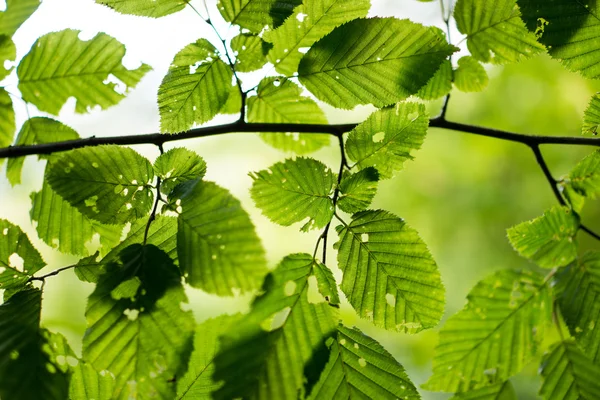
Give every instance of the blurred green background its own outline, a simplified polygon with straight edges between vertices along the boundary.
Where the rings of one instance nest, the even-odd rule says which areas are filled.
[[[373,208],[384,208],[404,218],[408,224],[417,229],[437,261],[447,290],[446,318],[464,306],[466,294],[475,283],[494,271],[503,268],[536,268],[512,250],[506,238],[506,228],[539,215],[557,203],[530,149],[520,144],[445,130],[431,129],[423,147],[396,178],[381,183]],[[586,81],[577,74],[567,72],[559,63],[544,56],[515,65],[488,69],[490,84],[482,93],[469,94],[453,91],[447,116],[450,120],[528,134],[579,136],[583,112],[591,95],[600,89],[600,84]],[[165,147],[186,146],[196,151],[207,160],[208,178],[231,190],[249,211],[266,248],[271,269],[284,256],[292,252],[312,252],[319,232],[299,233],[300,223],[290,228],[279,227],[269,222],[253,205],[248,192],[251,182],[248,172],[263,169],[286,156],[268,146],[253,134],[232,134],[177,143]],[[50,329],[65,334],[78,352],[85,327],[84,310],[87,297],[93,285],[79,282],[70,270],[48,280],[44,290],[43,324]],[[345,323],[357,326],[380,342],[405,366],[414,382],[419,386],[430,375],[433,352],[437,339],[436,329],[412,336],[384,331],[356,318],[347,303],[342,314]],[[28,219],[29,193],[40,188],[43,164],[32,159],[26,161],[24,185],[11,189],[4,178],[0,178],[1,217],[18,224],[28,233],[49,264],[48,271],[76,262],[75,258],[58,254],[35,237],[35,231]],[[234,298],[218,298],[189,288],[190,303],[198,322],[219,314],[247,310],[251,295]],[[582,158],[594,149],[588,147],[564,146],[544,146],[542,150],[556,178],[565,174]],[[80,116],[63,118],[83,134],[105,130],[107,134],[146,132],[133,126],[116,130],[119,122],[106,122],[111,129],[103,128],[103,122],[111,118],[108,111],[86,119]],[[539,384],[537,373],[538,362],[534,362],[514,380],[520,399],[535,399]],[[154,95],[141,88],[142,94],[119,105],[122,113],[156,111]],[[331,123],[360,122],[373,110],[365,106],[349,112],[339,112],[324,105]],[[600,208],[591,201],[584,210],[584,224],[600,232]],[[339,150],[333,141],[331,146],[313,154],[336,170],[339,162]],[[340,276],[332,246],[336,239],[333,228],[329,238],[328,265]],[[579,238],[582,251],[599,246],[583,233]],[[159,152],[151,146],[138,146],[136,150],[153,159]],[[423,399],[443,399],[450,396],[421,391]],[[437,114],[442,101],[429,104],[431,115]],[[150,126],[157,121],[153,113]]]

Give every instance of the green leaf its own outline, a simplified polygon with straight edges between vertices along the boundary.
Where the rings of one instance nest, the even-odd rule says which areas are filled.
[[[436,263],[416,231],[408,226],[402,219],[389,212],[381,210],[371,210],[353,214],[351,224],[335,227],[340,239],[334,246],[338,251],[338,264],[343,273],[342,290],[360,317],[370,319],[376,326],[413,333],[436,326],[443,315],[444,303],[444,289]]]
[[[232,39],[230,46],[236,55],[235,66],[236,71],[241,72],[250,72],[259,69],[265,65],[267,61],[267,54],[272,45],[266,42],[260,37],[256,35],[244,33],[241,33]]]
[[[55,192],[89,218],[108,224],[123,224],[146,215],[152,206],[154,196],[152,190],[153,169],[149,161],[130,148],[113,145],[88,147],[70,151],[59,157],[52,159],[46,171],[46,180]]]
[[[134,15],[156,18],[172,14],[184,9],[188,2],[185,0],[95,0],[96,3],[104,5],[120,13]]]
[[[217,381],[224,380],[226,384],[213,393],[214,400],[242,397],[248,399],[297,399],[304,386],[304,373],[313,374],[319,370],[317,367],[322,360],[325,339],[334,332],[337,322],[337,311],[326,302],[312,303],[308,300],[309,281],[314,265],[312,257],[307,254],[293,254],[284,258],[275,270],[267,276],[263,285],[263,294],[254,300],[250,313],[246,315],[230,330],[221,337],[221,348],[215,360],[216,370],[213,378]],[[309,383],[313,377],[316,382],[316,377],[306,376]]]
[[[543,51],[544,47],[537,42],[535,35],[529,32],[521,18],[521,14],[515,0],[500,0],[495,2],[493,7],[484,1],[478,0],[458,0],[454,9],[454,15],[459,31],[467,36],[467,46],[472,55],[476,60],[498,64],[504,64],[521,61]]]
[[[582,134],[590,134],[597,135],[600,124],[600,93],[596,93],[591,99],[584,113],[583,123],[582,130]]]
[[[220,59],[217,51],[213,45],[205,39],[200,39],[193,43],[188,45],[177,53],[171,65],[158,90],[158,101],[162,132],[175,133],[188,130],[195,124],[201,124],[209,121],[216,116],[226,103],[231,91],[233,73],[228,65]]]
[[[42,2],[39,0],[6,0],[6,10],[0,13],[0,34],[12,37],[18,29],[37,9]]]
[[[429,80],[426,85],[421,88],[417,93],[416,96],[425,100],[434,100],[444,96],[452,90],[452,80],[453,74],[451,61],[447,60],[444,60],[435,74]]]
[[[106,372],[100,373],[95,370],[90,364],[80,361],[78,365],[72,368],[72,373],[69,391],[69,398],[72,400],[86,400],[90,399],[101,400],[112,400],[112,394],[114,390],[115,378],[111,373]]]
[[[15,115],[12,100],[4,88],[0,88],[0,147],[8,147],[12,143],[14,134],[16,129]]]
[[[142,78],[151,68],[145,64],[134,70],[129,70],[121,64],[125,53],[125,46],[114,38],[103,33],[99,33],[90,41],[83,41],[78,38],[80,31],[69,29],[47,34],[39,38],[33,45],[29,53],[21,60],[17,70],[19,81],[18,87],[25,101],[32,103],[40,110],[56,115],[71,96],[76,99],[75,112],[80,113],[89,112],[92,108],[98,106],[102,109],[118,104],[126,95],[130,88],[134,88]]]
[[[78,139],[79,137],[78,133],[70,127],[56,120],[44,117],[34,117],[25,121],[17,137],[15,145],[28,145],[57,142]],[[21,183],[21,174],[23,163],[26,157],[16,157],[8,160],[6,173],[9,181],[13,186]],[[40,158],[47,158],[49,157],[40,154]]]
[[[333,202],[330,196],[332,195],[335,181],[334,173],[323,163],[314,159],[299,157],[274,164],[269,169],[250,174],[253,180],[253,184],[250,193],[257,207],[261,209],[262,213],[275,223],[285,226],[308,219],[301,229],[303,232],[312,229],[321,228],[328,224],[333,216]]]
[[[563,181],[563,184],[574,191],[579,195],[585,198],[595,199],[600,193],[600,151],[596,150],[596,151],[587,156],[576,165],[570,173],[567,179]]]
[[[600,365],[600,252],[589,252],[562,271],[556,275],[556,286],[558,303],[564,319],[571,333],[585,353],[593,362]]]
[[[24,284],[32,275],[41,269],[46,265],[40,254],[33,246],[24,232],[17,226],[4,219],[0,219],[0,289],[8,289],[17,287]]]
[[[174,148],[161,155],[155,160],[154,169],[156,175],[161,178],[161,192],[168,195],[178,184],[192,180],[198,180],[203,178],[206,172],[206,163],[198,154],[190,150],[183,148]]]
[[[376,168],[372,167],[367,167],[354,174],[348,173],[342,180],[340,186],[340,196],[337,205],[342,211],[349,213],[355,213],[367,209],[370,205],[377,191],[377,186],[379,179],[379,174]]]
[[[598,21],[600,10],[600,4],[594,1],[586,0],[573,1],[569,0],[556,0],[552,1],[540,0],[518,0],[523,16],[529,30],[534,31],[538,40],[546,46],[551,57],[558,60],[570,71],[579,72],[584,76],[591,79],[600,78],[600,52],[597,44],[600,37],[600,25]]]
[[[41,399],[48,400],[65,400],[68,396],[68,377],[54,361],[50,353],[51,349],[48,343],[46,332],[39,327],[41,310],[41,291],[33,288],[28,288],[12,295],[4,304],[0,305],[0,341],[2,348],[0,355],[0,396],[5,400]]]
[[[540,275],[527,271],[501,270],[481,281],[473,288],[467,297],[468,303],[461,311],[449,318],[439,334],[439,343],[436,348],[433,363],[433,375],[422,387],[430,391],[461,392],[476,389],[506,380],[517,373],[535,357],[539,345],[544,336],[545,327],[551,322],[552,301],[547,284]]]
[[[247,213],[241,206],[240,202],[225,189],[211,182],[202,181],[195,185],[181,200],[182,212],[178,216],[177,248],[179,263],[188,284],[214,294],[223,295],[234,295],[232,289],[236,288],[244,292],[250,291],[259,287],[266,271],[265,253],[254,227]]]
[[[484,387],[479,389],[457,394],[449,400],[518,400],[515,390],[512,384],[508,380],[504,382]]]
[[[0,80],[4,79],[7,76],[13,71],[13,67],[7,68],[5,67],[6,61],[15,61],[16,57],[16,47],[14,43],[10,37],[5,35],[0,35]]]
[[[187,368],[188,357],[191,352],[194,323],[192,313],[181,309],[181,303],[188,303],[181,282],[180,273],[166,253],[154,246],[134,244],[124,249],[117,260],[107,265],[105,274],[101,275],[94,291],[89,298],[86,310],[87,328],[83,341],[83,356],[97,371],[108,370],[117,378],[112,399],[146,398],[173,399],[176,387],[173,378],[181,376]],[[126,291],[124,286],[133,279],[140,283]]]
[[[327,341],[330,351],[329,360],[324,369],[318,382],[312,390],[308,400],[350,399],[398,399],[415,400],[420,399],[419,393],[407,375],[402,365],[395,360],[392,355],[377,342],[356,329],[339,326],[335,336]]]
[[[541,374],[543,379],[543,383],[539,394],[546,400],[569,400],[573,399],[584,400],[591,400],[600,398],[600,382],[598,378],[600,375],[600,367],[592,363],[577,347],[575,343],[571,340],[567,340],[557,344],[550,353],[543,358],[541,366]]]
[[[294,8],[302,3],[302,0],[219,0],[217,6],[221,14],[226,21],[247,29],[254,33],[259,34],[265,26],[272,27],[276,27],[282,24],[284,20],[292,14]]]
[[[542,216],[507,229],[508,238],[514,249],[522,256],[534,262],[542,268],[552,268],[566,265],[577,257],[577,249],[576,236],[579,226],[579,219],[571,210],[566,207],[555,206],[545,212]]]
[[[248,122],[286,123],[327,124],[327,119],[324,113],[314,101],[307,97],[301,96],[301,88],[289,80],[278,77],[267,77],[260,82],[257,91],[257,95],[248,98]],[[261,138],[267,143],[275,148],[288,152],[294,152],[298,154],[310,153],[330,144],[330,137],[324,134],[274,133],[260,133]]]
[[[371,18],[354,20],[337,28],[314,45],[310,49],[302,59],[298,69],[300,82],[319,99],[338,108],[350,109],[360,104],[372,104],[377,107],[383,107],[400,101],[415,93],[430,80],[445,59],[456,49],[447,43],[441,30],[434,27],[427,27],[410,21],[391,18]]]
[[[226,102],[223,106],[219,111],[220,114],[239,114],[241,110],[241,96],[239,88],[236,86],[232,86]]]
[[[306,2],[294,9],[294,13],[276,30],[265,32],[264,37],[267,42],[273,43],[273,48],[269,51],[268,59],[275,67],[278,73],[291,77],[297,70],[301,59],[309,48],[320,39],[328,34],[335,28],[354,19],[366,17],[370,7],[370,0],[317,0]]]
[[[48,182],[44,180],[42,191],[31,193],[32,206],[30,213],[31,220],[36,223],[36,229],[39,238],[47,244],[64,253],[83,256],[90,254],[85,245],[92,240],[93,235],[98,234],[103,245],[103,252],[119,242],[123,225],[105,225],[93,220],[82,214],[59,195],[49,186]]]
[[[415,103],[398,103],[395,107],[378,110],[371,114],[367,120],[360,124],[350,132],[345,145],[348,158],[353,161],[359,169],[374,167],[378,170],[380,179],[388,179],[394,176],[394,173],[402,169],[405,161],[413,158],[410,153],[420,148],[427,132],[429,122],[427,113],[424,105]]]
[[[317,288],[319,292],[325,299],[328,303],[334,306],[339,306],[340,302],[337,286],[335,279],[331,270],[325,265],[317,260],[313,260],[313,272],[317,280]]]
[[[464,92],[475,92],[482,91],[487,86],[489,79],[484,67],[473,57],[465,56],[467,57],[461,57],[458,61],[458,67],[454,72],[454,83],[458,89]]]
[[[213,377],[215,366],[213,361],[220,347],[218,339],[221,335],[226,334],[228,330],[235,327],[240,318],[240,315],[223,315],[206,321],[197,327],[194,342],[194,350],[190,358],[188,370],[182,378],[178,379],[177,388],[177,400],[212,400],[211,393],[222,385],[214,381]]]

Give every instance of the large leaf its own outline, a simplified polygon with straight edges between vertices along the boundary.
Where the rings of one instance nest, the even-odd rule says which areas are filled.
[[[54,361],[51,355],[46,332],[39,328],[41,309],[41,290],[29,288],[12,295],[4,304],[0,305],[0,377],[0,395],[3,400],[23,400],[28,399],[63,400],[68,397],[68,377]]]
[[[250,72],[259,69],[265,65],[267,61],[266,55],[272,46],[268,43],[266,43],[260,36],[244,33],[242,33],[231,40],[231,49],[236,53],[235,68],[237,72]]]
[[[87,400],[91,399],[100,400],[112,400],[112,395],[114,390],[115,378],[112,374],[105,371],[100,373],[94,369],[91,365],[80,360],[77,366],[73,368],[69,390],[69,396],[70,400]]]
[[[125,46],[110,36],[101,32],[88,42],[78,39],[79,31],[69,29],[47,34],[39,38],[33,45],[29,53],[21,60],[17,70],[19,81],[18,87],[25,101],[33,103],[39,110],[57,115],[70,97],[74,97],[76,101],[75,112],[84,113],[97,106],[104,109],[119,103],[126,95],[129,89],[134,87],[151,68],[144,64],[134,70],[129,70],[121,64],[125,53]]]
[[[457,88],[458,89],[464,92],[475,92],[482,91],[487,86],[489,79],[485,68],[476,60],[472,57],[467,56],[459,59],[457,68],[454,72],[454,82]]]
[[[341,287],[349,301],[361,317],[369,319],[377,326],[413,333],[436,326],[443,315],[444,303],[444,290],[436,263],[416,231],[408,226],[402,219],[386,211],[380,210],[355,213],[350,224],[336,227],[340,240],[333,246],[338,249],[338,263],[343,272]]]
[[[174,148],[161,155],[155,160],[154,169],[157,176],[162,179],[160,188],[162,192],[168,195],[177,185],[191,180],[202,179],[206,172],[206,163],[198,154],[190,150],[183,148]]]
[[[566,68],[572,71],[578,71],[588,78],[600,78],[600,49],[597,44],[600,39],[600,3],[594,0],[554,0],[550,1],[544,0],[518,0],[525,21],[530,31],[534,31],[540,42],[547,46],[550,56],[561,61]]]
[[[546,400],[591,400],[600,398],[600,366],[594,365],[578,347],[572,340],[566,340],[557,344],[550,353],[546,355],[542,361],[541,368],[541,374],[543,378],[543,383],[539,394]]]
[[[370,0],[317,0],[315,1],[306,1],[295,9],[293,14],[276,30],[266,32],[264,36],[265,40],[273,43],[273,48],[269,51],[268,58],[279,73],[290,77],[297,71],[300,61],[304,54],[313,44],[339,26],[356,18],[366,17],[368,11],[370,7]]]
[[[552,268],[566,265],[577,257],[577,246],[575,238],[579,227],[578,217],[572,211],[566,207],[555,206],[547,211],[540,217],[522,223],[507,230],[509,240],[514,249],[522,256],[529,259],[544,268]]]
[[[540,342],[544,337],[545,328],[551,320],[552,301],[547,284],[542,277],[529,271],[501,270],[478,283],[467,296],[468,302],[465,308],[450,318],[441,330],[433,361],[433,375],[422,387],[433,391],[459,392],[477,389],[490,384],[503,382],[518,372],[535,357]]]
[[[584,117],[583,121],[582,132],[584,134],[590,134],[597,135],[600,124],[600,93],[596,93],[591,99],[584,113]]]
[[[252,197],[257,207],[261,209],[264,215],[276,223],[285,226],[308,219],[301,229],[305,231],[315,228],[321,228],[328,224],[333,216],[333,202],[330,196],[332,195],[335,179],[333,172],[323,163],[315,159],[299,157],[274,164],[269,169],[250,174],[254,182],[250,191]]]
[[[600,252],[589,252],[556,276],[559,306],[564,319],[571,333],[589,358],[600,366]]]
[[[339,326],[335,336],[327,340],[330,351],[329,360],[324,369],[318,382],[313,389],[308,400],[353,399],[396,399],[415,400],[420,399],[420,395],[403,368],[379,343],[355,329]]]
[[[154,174],[152,166],[149,161],[130,148],[113,145],[90,147],[70,151],[57,158],[53,158],[46,171],[46,180],[55,192],[86,216],[103,223],[112,224],[123,224],[132,220],[145,216],[151,208],[153,202],[152,181]]]
[[[302,89],[290,80],[274,77],[270,77],[262,80],[259,84],[256,96],[248,97],[248,122],[288,123],[327,124],[327,118],[319,106],[310,98],[301,96]],[[260,133],[261,138],[267,143],[280,150],[294,152],[298,154],[304,154],[312,152],[330,143],[330,137],[326,135],[294,133],[269,133]]]
[[[16,57],[16,47],[14,43],[11,38],[5,35],[0,34],[0,80],[4,79],[7,76],[12,72],[13,68],[12,66],[7,69],[7,61],[13,62]]]
[[[25,283],[34,273],[38,271],[46,265],[40,254],[33,246],[24,232],[17,226],[4,219],[0,219],[0,289],[7,289],[16,287]]]
[[[510,381],[506,381],[500,383],[482,387],[482,388],[466,392],[460,393],[452,397],[450,400],[518,400],[517,395],[513,386]]]
[[[213,393],[213,399],[229,399],[242,397],[246,399],[297,399],[299,392],[303,391],[305,373],[309,382],[316,381],[319,368],[325,362],[323,358],[325,339],[334,332],[337,322],[335,309],[326,302],[311,303],[308,296],[309,286],[309,277],[313,274],[314,262],[309,254],[293,254],[286,257],[271,274],[266,277],[263,287],[263,294],[254,300],[250,313],[241,319],[234,328],[221,337],[221,349],[215,360],[216,370],[214,376],[215,381],[224,380],[226,384]]]
[[[181,200],[182,212],[178,216],[177,248],[179,263],[187,283],[211,293],[222,295],[233,295],[233,288],[239,289],[244,292],[258,288],[266,271],[265,253],[254,227],[248,215],[243,209],[239,201],[226,190],[211,182],[199,182]]]
[[[428,116],[424,104],[410,103],[399,103],[394,107],[375,111],[369,118],[351,131],[346,142],[346,150],[349,159],[355,162],[359,169],[363,169],[367,167],[375,167],[378,171],[381,179],[387,179],[393,177],[394,173],[402,169],[404,161],[412,159],[411,152],[420,148],[427,132],[428,124]]]
[[[416,95],[418,97],[425,100],[435,100],[448,94],[452,89],[452,80],[453,76],[452,63],[448,60],[442,61],[442,63],[436,73],[429,80],[426,85],[419,90]]]
[[[0,13],[0,34],[10,36],[12,36],[17,30],[37,9],[41,3],[41,0],[6,0],[6,10]]]
[[[47,143],[78,139],[79,137],[78,133],[70,127],[50,118],[42,117],[34,117],[25,121],[17,137],[15,146]],[[13,186],[17,184],[21,183],[21,171],[25,157],[16,157],[8,160],[6,173],[9,181]]]
[[[400,20],[393,18],[371,18],[354,20],[337,28],[314,45],[310,49],[302,59],[298,68],[300,82],[319,99],[339,108],[349,109],[360,104],[370,104],[381,107],[400,101],[415,93],[428,82],[446,58],[456,49],[447,43],[441,30],[433,27],[428,28],[408,20]]]
[[[354,174],[349,173],[345,175],[340,184],[340,196],[337,205],[342,211],[349,213],[355,213],[367,209],[371,203],[377,191],[377,186],[379,179],[379,172],[373,167],[368,167]]]
[[[492,4],[481,0],[458,0],[454,9],[454,15],[459,31],[467,36],[467,46],[473,57],[479,61],[506,64],[528,58],[544,50],[543,46],[538,43],[534,34],[529,32],[520,17],[520,12],[515,0],[502,0],[496,1]]]
[[[97,371],[108,370],[117,378],[112,399],[150,398],[172,399],[176,388],[175,379],[185,372],[189,355],[191,351],[194,322],[191,311],[182,311],[181,304],[187,302],[179,272],[168,255],[153,245],[141,245],[135,244],[126,248],[119,254],[119,258],[106,267],[106,273],[101,275],[94,291],[89,298],[86,310],[86,317],[88,325],[83,341],[83,356]]]
[[[233,73],[229,66],[219,58],[219,54],[213,45],[205,39],[200,39],[187,46],[177,53],[171,65],[158,90],[158,101],[162,132],[175,133],[188,130],[195,124],[201,124],[210,120],[217,115],[226,103],[231,91]]]
[[[227,333],[229,329],[234,328],[239,319],[239,315],[222,315],[216,318],[208,320],[197,327],[194,342],[194,350],[190,358],[188,370],[182,378],[178,379],[177,388],[177,400],[212,400],[211,392],[222,386],[213,380],[213,376],[215,368],[214,359],[219,349],[218,338],[222,335]]]
[[[64,253],[83,256],[89,254],[86,245],[95,234],[99,235],[104,252],[119,242],[123,225],[106,225],[91,219],[81,213],[66,201],[51,188],[47,181],[44,181],[42,191],[31,193],[32,206],[30,213],[31,220],[36,223],[36,229],[39,238],[49,245]]]
[[[301,4],[302,0],[219,0],[217,6],[224,19],[232,24],[236,24],[257,34],[261,32],[265,26],[272,27],[277,27],[287,18],[292,14],[295,7]]]
[[[120,13],[156,18],[172,14],[184,9],[188,2],[185,0],[96,0],[96,3],[104,5]]]

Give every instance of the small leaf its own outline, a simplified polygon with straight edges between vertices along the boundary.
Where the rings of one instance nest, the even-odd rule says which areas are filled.
[[[161,155],[155,160],[154,169],[157,176],[161,178],[161,192],[168,195],[178,184],[192,180],[198,180],[203,178],[206,172],[206,163],[198,154],[190,150],[183,148],[174,148]]]
[[[132,220],[145,216],[151,208],[154,198],[151,185],[154,175],[152,166],[146,159],[130,148],[113,145],[88,147],[70,151],[57,158],[53,158],[46,171],[46,179],[54,191],[76,208],[84,215],[90,218],[106,224],[123,224]]]
[[[498,64],[504,64],[521,61],[543,51],[544,47],[537,42],[535,35],[529,32],[521,18],[521,14],[515,0],[499,0],[494,3],[494,7],[490,7],[485,1],[477,0],[458,0],[454,9],[454,15],[459,31],[467,36],[467,46],[472,55],[476,60]]]
[[[301,88],[289,80],[276,77],[270,77],[262,80],[259,84],[256,95],[248,98],[248,122],[326,124],[327,120],[324,113],[314,101],[307,97],[301,96]],[[298,154],[307,154],[330,144],[330,139],[329,135],[294,133],[269,133],[260,133],[261,138],[270,145],[278,149],[288,152],[294,152]]]
[[[337,28],[311,47],[300,63],[298,71],[300,82],[319,99],[337,108],[350,109],[360,104],[372,104],[377,107],[383,107],[397,102],[417,93],[434,75],[444,60],[457,49],[447,43],[441,30],[434,27],[428,27],[406,20],[400,20],[393,18],[371,18],[354,20]]]
[[[69,126],[65,125],[58,121],[44,117],[34,117],[25,121],[16,139],[15,145],[28,145],[57,142],[78,139],[80,135]],[[21,183],[21,171],[25,157],[16,157],[8,160],[7,167],[7,176],[9,181],[13,186]],[[40,154],[40,158],[47,158],[49,157]]]
[[[546,46],[551,57],[558,60],[570,71],[579,72],[586,78],[595,79],[600,78],[600,52],[597,44],[600,37],[600,25],[597,18],[600,14],[600,4],[594,1],[586,0],[573,1],[569,0],[517,0],[523,16],[529,30],[534,32],[539,41]]]
[[[145,398],[171,399],[175,394],[176,384],[172,381],[185,371],[191,349],[194,324],[192,313],[181,309],[181,303],[188,303],[181,282],[180,273],[166,254],[155,246],[134,244],[124,249],[116,260],[107,265],[105,274],[101,275],[94,291],[90,296],[86,309],[87,329],[83,341],[83,356],[97,371],[108,370],[116,377],[112,399]],[[131,297],[115,296],[115,289],[130,279],[139,279],[139,285]]]
[[[231,328],[235,327],[241,316],[240,315],[222,315],[216,318],[207,320],[197,327],[194,342],[194,350],[191,355],[187,372],[177,383],[178,390],[177,395],[177,400],[211,400],[211,392],[219,388],[221,385],[213,380],[213,376],[215,368],[214,359],[219,349],[219,343],[218,338],[222,335],[226,334]]]
[[[599,193],[600,195],[600,151],[596,150],[596,151],[587,156],[576,165],[570,173],[567,180],[563,181],[566,186],[574,191],[581,196],[592,199],[596,198]]]
[[[41,3],[41,0],[6,0],[6,7],[5,11],[0,13],[0,35],[5,35],[12,37],[17,30],[37,9]]]
[[[454,396],[449,400],[518,400],[516,393],[513,386],[509,380],[501,383],[495,384],[466,392],[460,393]]]
[[[377,186],[379,179],[379,172],[373,167],[367,167],[354,174],[349,173],[344,177],[340,185],[340,196],[337,205],[342,211],[349,213],[354,213],[365,210],[369,207],[377,191]]]
[[[229,66],[219,58],[219,54],[212,44],[204,39],[200,39],[193,43],[188,45],[177,53],[170,67],[159,88],[158,95],[158,101],[162,132],[175,133],[188,130],[195,124],[201,124],[209,121],[216,116],[226,103],[231,90],[231,83],[233,74]]]
[[[225,380],[225,385],[212,393],[215,400],[232,398],[294,400],[302,390],[306,379],[310,382],[314,377],[309,375],[321,370],[317,367],[322,361],[325,339],[334,332],[337,322],[337,311],[326,302],[312,303],[308,301],[309,278],[313,271],[314,262],[309,254],[293,254],[284,258],[274,271],[265,278],[261,295],[253,301],[251,311],[235,324],[235,329],[231,329],[221,337],[221,348],[215,360],[216,370],[213,378],[217,381]]]
[[[444,303],[444,289],[437,266],[427,248],[415,230],[406,225],[404,221],[391,213],[381,210],[371,210],[354,214],[350,224],[335,227],[340,239],[334,246],[338,251],[338,264],[343,273],[342,290],[360,317],[371,320],[376,326],[413,333],[436,326],[443,315]]]
[[[230,92],[226,102],[223,106],[219,111],[220,114],[239,114],[241,110],[241,95],[238,86],[233,86],[230,88]]]
[[[330,196],[332,195],[335,179],[334,175],[330,169],[321,162],[311,158],[298,157],[274,164],[269,169],[250,174],[254,182],[250,191],[252,197],[257,207],[261,209],[264,215],[277,224],[287,226],[308,218],[308,222],[300,229],[304,231],[324,227],[333,218],[333,202]]]
[[[422,387],[430,391],[460,392],[472,390],[504,381],[517,373],[536,356],[539,345],[545,334],[545,329],[551,320],[552,301],[547,284],[540,275],[527,271],[501,270],[479,282],[471,291],[467,297],[468,303],[461,311],[449,318],[441,330],[433,361],[433,375]]]
[[[375,167],[379,173],[380,179],[388,179],[393,177],[394,173],[402,169],[405,161],[412,159],[411,152],[420,148],[424,140],[428,127],[428,115],[423,104],[411,103],[398,103],[396,107],[381,109],[371,114],[367,120],[360,124],[350,132],[345,146],[349,159],[355,162],[359,169],[370,167]]]
[[[0,219],[0,289],[5,289],[14,288],[24,284],[34,274],[46,265],[40,254],[33,246],[24,232],[17,226],[4,219]]]
[[[24,100],[33,104],[40,110],[56,115],[71,96],[76,99],[75,112],[84,114],[98,105],[102,110],[117,104],[126,96],[129,89],[135,87],[145,74],[152,69],[145,63],[135,70],[129,70],[121,64],[125,53],[125,46],[114,38],[103,33],[99,33],[90,41],[83,41],[78,38],[80,31],[69,29],[47,34],[39,38],[33,45],[29,53],[21,60],[17,70],[19,81],[18,87],[22,94]]]
[[[297,71],[300,61],[304,54],[313,44],[339,26],[357,18],[365,17],[370,7],[370,0],[317,0],[305,2],[294,9],[294,14],[287,18],[283,24],[275,30],[265,32],[264,37],[267,42],[273,43],[273,48],[269,51],[268,58],[278,72],[287,76],[291,76]]]
[[[188,2],[185,0],[95,0],[96,3],[104,5],[119,13],[157,18],[175,13],[184,9]]]
[[[264,42],[262,38],[256,35],[242,33],[231,39],[231,49],[236,53],[235,68],[237,72],[250,72],[259,69],[265,65],[267,61],[266,55],[272,46],[268,43]]]
[[[244,292],[250,291],[259,287],[266,271],[265,253],[254,227],[248,215],[243,209],[239,201],[226,190],[211,182],[202,181],[195,185],[181,200],[182,212],[178,216],[177,248],[179,264],[187,283],[193,286],[218,295],[233,295],[232,289],[236,288]]]
[[[476,60],[472,57],[467,56],[459,59],[458,62],[458,67],[454,72],[454,83],[458,89],[464,92],[475,92],[482,91],[487,85],[489,80],[484,67]]]
[[[574,260],[577,255],[577,246],[575,237],[579,227],[579,219],[572,211],[565,207],[555,206],[545,212],[542,216],[515,226],[507,230],[509,240],[514,249],[522,256],[534,262],[541,267],[548,268],[563,266]]]
[[[265,26],[272,27],[276,27],[282,24],[284,20],[292,14],[294,8],[302,3],[302,0],[219,0],[217,6],[225,21],[238,25],[249,30],[254,33],[259,34]]]
[[[540,390],[540,395],[546,400],[554,400],[573,399],[590,400],[600,398],[600,382],[598,378],[600,375],[600,367],[593,364],[572,340],[566,340],[557,344],[543,359],[541,365],[541,373],[543,380],[542,386]]]
[[[593,362],[600,365],[600,252],[589,252],[563,270],[556,275],[556,286],[558,303],[563,317],[571,333],[585,353]]]
[[[0,88],[0,148],[8,147],[12,143],[14,134],[16,129],[15,115],[12,100],[4,88]],[[0,160],[0,164],[4,161]]]
[[[391,354],[378,343],[355,328],[351,329],[343,326],[339,326],[335,336],[327,340],[330,351],[329,360],[324,369],[319,380],[313,389],[308,399],[313,400],[348,399],[399,399],[416,400],[420,399],[420,395],[401,364],[396,361]]]
[[[416,95],[418,97],[425,100],[434,100],[444,96],[452,90],[452,80],[453,74],[451,61],[447,60],[444,60],[435,74],[429,80],[426,85],[419,90]]]
[[[7,76],[12,72],[13,68],[12,66],[8,68],[6,66],[7,61],[13,62],[16,58],[16,47],[13,41],[9,36],[0,34],[0,80],[4,79]]]
[[[317,260],[313,260],[313,272],[317,280],[318,290],[320,294],[324,296],[329,303],[334,306],[338,306],[340,303],[337,286],[335,279],[331,270],[325,265]]]
[[[591,99],[584,113],[584,116],[582,130],[582,134],[588,134],[597,135],[600,127],[600,93],[596,93]]]

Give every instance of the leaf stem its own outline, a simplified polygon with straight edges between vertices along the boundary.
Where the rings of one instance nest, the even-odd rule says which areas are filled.
[[[156,190],[156,198],[153,207],[152,211],[148,219],[148,221],[145,228],[144,235],[143,245],[145,246],[146,244],[150,226],[152,222],[156,219],[156,214],[159,202],[162,200],[160,191],[161,179],[160,177],[157,177]]]

